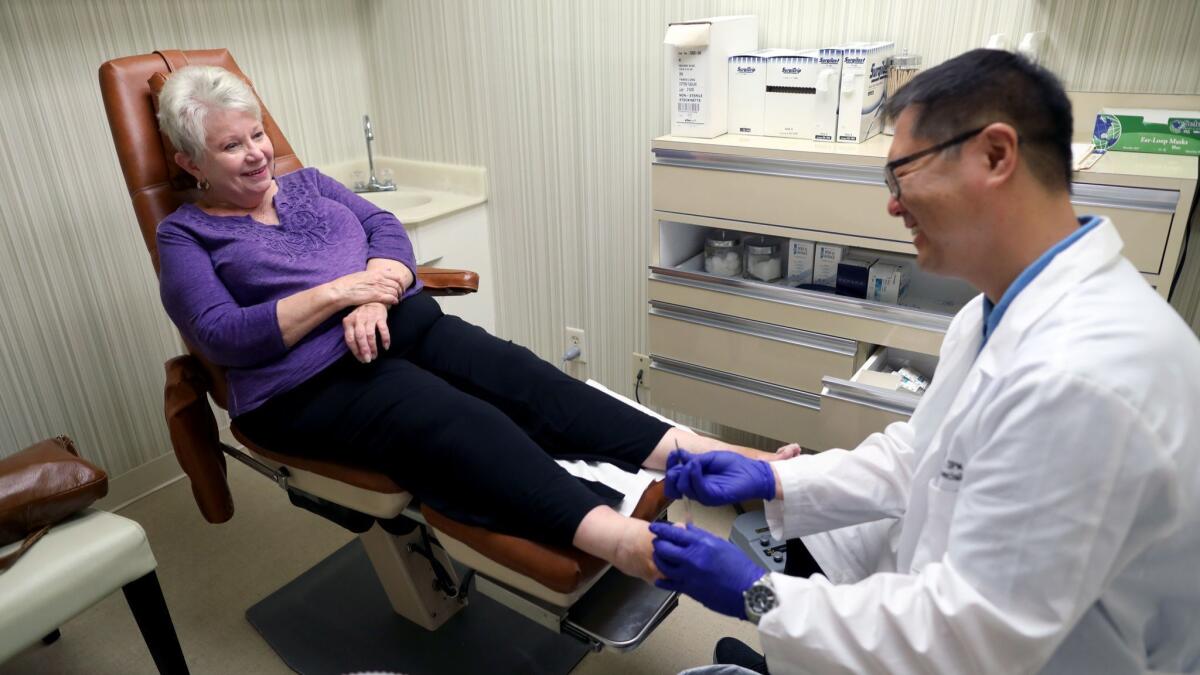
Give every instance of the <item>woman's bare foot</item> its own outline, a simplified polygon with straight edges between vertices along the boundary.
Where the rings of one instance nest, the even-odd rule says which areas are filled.
[[[643,464],[646,468],[664,471],[668,455],[678,448],[696,454],[720,450],[727,450],[753,459],[765,461],[774,461],[782,458],[773,453],[761,451],[756,449],[732,444],[673,427],[667,431]]]
[[[623,516],[606,506],[598,506],[588,513],[578,527],[572,542],[578,548],[610,563],[623,573],[650,582],[662,577],[653,562],[653,536],[647,522]]]
[[[774,455],[774,461],[789,459],[796,456],[803,454],[803,448],[797,443],[791,443],[777,449]]]

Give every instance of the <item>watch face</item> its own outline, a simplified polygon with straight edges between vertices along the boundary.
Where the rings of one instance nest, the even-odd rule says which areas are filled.
[[[747,591],[746,597],[747,607],[749,611],[761,616],[772,609],[776,606],[776,596],[774,590],[769,586],[757,583]]]

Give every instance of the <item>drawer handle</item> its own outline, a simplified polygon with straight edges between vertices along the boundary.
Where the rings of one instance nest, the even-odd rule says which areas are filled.
[[[1178,201],[1179,191],[1146,188],[1078,183],[1072,183],[1071,203],[1077,205],[1106,207],[1174,214]]]
[[[882,166],[859,166],[780,159],[756,158],[716,153],[696,152],[662,148],[654,148],[654,164],[657,165],[793,178],[801,178],[877,186],[885,186]]]
[[[650,304],[650,315],[749,336],[854,357],[857,351],[857,341],[831,336],[703,310],[652,300]]]
[[[920,397],[910,392],[902,391],[887,391],[852,381],[827,376],[822,378],[823,389],[820,397],[834,399],[886,412],[907,416],[912,416]]]
[[[820,410],[820,397],[812,393],[731,374],[651,354],[650,369],[723,387],[807,408],[816,411]]]
[[[900,306],[875,303],[848,297],[810,291],[759,284],[736,278],[716,277],[700,273],[655,266],[651,266],[649,280],[681,286],[718,292],[755,300],[762,300],[894,324],[910,328],[945,334],[953,317]]]

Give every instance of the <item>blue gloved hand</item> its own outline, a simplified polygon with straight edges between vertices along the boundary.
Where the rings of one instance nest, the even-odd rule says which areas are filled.
[[[766,573],[733,544],[693,525],[689,525],[684,529],[662,521],[650,524],[650,530],[657,536],[653,541],[653,560],[665,578],[654,582],[659,588],[681,592],[692,597],[713,611],[737,618],[746,619],[743,592]]]
[[[705,505],[716,506],[754,499],[773,500],[776,492],[774,471],[766,461],[749,459],[739,454],[728,451],[716,451],[699,454],[691,454],[684,450],[675,450],[668,456],[664,492],[668,498],[677,499],[684,496],[694,499]]]

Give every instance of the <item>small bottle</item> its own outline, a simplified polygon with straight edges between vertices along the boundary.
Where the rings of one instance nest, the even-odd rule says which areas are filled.
[[[728,277],[740,276],[742,270],[742,250],[741,243],[735,233],[729,233],[725,231],[718,231],[707,238],[705,243],[704,264],[704,271],[717,276]]]
[[[774,281],[782,277],[782,260],[780,254],[780,247],[777,242],[767,237],[757,236],[745,239],[746,274],[750,278],[767,282]]]

